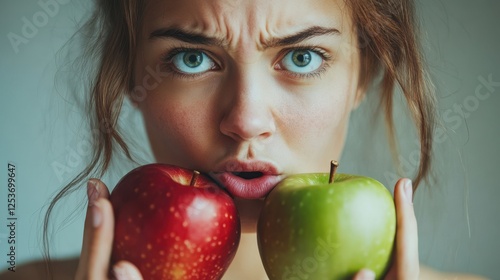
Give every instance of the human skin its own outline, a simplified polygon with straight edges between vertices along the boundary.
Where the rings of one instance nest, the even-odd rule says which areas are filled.
[[[139,95],[132,90],[130,97],[142,114],[153,152],[157,162],[172,164],[209,173],[234,196],[241,217],[244,236],[234,262],[225,277],[232,280],[247,275],[252,279],[265,277],[256,248],[256,242],[249,242],[254,236],[257,219],[265,195],[271,188],[256,191],[259,185],[277,182],[289,174],[312,172],[328,172],[330,159],[340,159],[347,131],[349,116],[361,100],[364,92],[358,86],[359,67],[360,63],[355,30],[343,1],[321,0],[232,1],[226,0],[209,1],[195,0],[179,1],[149,0],[146,6],[138,40],[134,84],[148,90]],[[416,228],[410,196],[399,195],[399,220],[408,222],[406,227],[399,227],[405,235],[398,239],[408,246],[401,246],[397,272],[411,276],[398,279],[418,279],[418,257]],[[94,270],[97,276],[104,271],[107,263],[98,262],[92,257],[103,259],[106,253],[95,253],[92,249],[100,241],[92,241],[94,220],[98,220],[99,238],[113,230],[102,220],[111,219],[107,200],[99,199],[89,210],[88,223],[85,235],[90,245],[85,244],[78,276]],[[235,171],[254,171],[266,178],[243,179],[235,175]],[[296,64],[291,58],[298,53],[308,56],[311,63],[303,67]],[[194,67],[187,67],[188,63],[200,62],[200,56],[204,62]],[[162,70],[152,76],[152,68]],[[251,274],[242,273],[246,266]],[[255,265],[248,264],[255,259]]]
[[[149,90],[144,95],[131,92],[131,98],[143,113],[157,161],[175,164],[208,172],[224,158],[265,160],[274,164],[283,176],[299,172],[320,171],[326,172],[330,159],[339,159],[342,151],[350,111],[354,109],[362,96],[363,90],[357,87],[358,57],[352,25],[340,1],[292,0],[256,1],[218,0],[205,1],[185,0],[181,1],[149,0],[145,16],[145,24],[139,37],[139,48],[136,64],[135,85]],[[108,189],[104,183],[92,178],[88,184],[89,205],[87,209],[81,255],[76,259],[69,261],[52,260],[51,266],[55,271],[54,279],[88,279],[99,280],[108,278],[114,222]],[[221,71],[212,71],[196,79],[184,80],[165,75],[159,82],[151,72],[160,62],[160,55],[177,43],[169,40],[149,40],[147,32],[153,28],[172,23],[174,18],[191,30],[225,39],[229,43],[228,48],[202,47],[224,63]],[[331,54],[332,59],[324,72],[306,79],[297,79],[274,67],[283,57],[278,55],[280,48],[261,49],[260,43],[270,38],[286,36],[312,25],[336,27],[342,34],[321,36],[302,42],[301,47],[313,45],[322,48]],[[419,273],[417,237],[417,226],[411,200],[411,191],[405,192],[408,180],[402,179],[396,183],[394,196],[397,216],[396,250],[388,279],[417,279]],[[262,279],[263,275],[253,233],[247,233],[243,238],[236,258],[224,279]],[[256,217],[262,200],[237,198],[237,202],[248,232],[254,231]],[[14,279],[36,279],[45,274],[47,266],[43,261],[20,268],[15,274],[4,273]],[[122,261],[112,267],[115,279],[141,279],[140,274],[132,264]],[[420,279],[447,279],[478,280],[483,278],[452,274],[444,274],[422,268]],[[355,280],[369,279],[363,271],[355,275]],[[76,276],[73,269],[77,266]]]
[[[359,101],[361,93],[358,88],[359,62],[356,35],[346,9],[340,1],[323,0],[301,1],[196,1],[173,1],[151,0],[146,7],[142,29],[138,41],[135,83],[146,82],[151,70],[162,64],[162,79],[140,99],[132,97],[142,114],[156,161],[218,174],[246,168],[246,164],[273,166],[270,181],[275,182],[289,174],[309,172],[328,172],[330,159],[339,159],[344,145],[350,113]],[[175,67],[174,63],[164,60],[176,48],[202,50],[215,62],[213,69],[196,74],[187,74]],[[231,193],[236,197],[245,232],[255,231],[256,216],[262,200],[249,200],[264,196],[260,193],[252,196],[250,189],[258,187],[251,184]],[[320,61],[319,69],[298,77],[295,67],[285,67],[292,60],[285,55],[295,49],[307,49],[312,56],[312,62]],[[191,43],[173,36],[151,37],[155,30],[174,28],[217,40],[214,44]],[[338,31],[319,34],[292,43],[274,46],[273,42],[315,27]],[[325,60],[313,51],[326,55]]]

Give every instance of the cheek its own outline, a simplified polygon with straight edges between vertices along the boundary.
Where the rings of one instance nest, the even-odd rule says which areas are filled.
[[[196,87],[191,87],[192,91],[186,91],[185,87],[179,87],[174,83],[166,83],[157,90],[149,93],[147,100],[141,103],[140,106],[148,132],[152,149],[158,161],[180,165],[193,168],[192,162],[202,162],[195,159],[204,157],[201,151],[205,151],[208,147],[212,146],[210,142],[214,138],[216,111],[211,109],[208,101],[197,92]]]
[[[347,79],[345,83],[339,83],[335,86],[321,86],[309,91],[309,95],[302,93],[306,98],[290,107],[283,116],[284,137],[290,148],[295,155],[294,157],[306,163],[307,167],[301,166],[301,171],[307,168],[313,171],[319,171],[329,167],[326,163],[333,159],[340,159],[346,135],[350,113],[353,105],[353,97],[356,90]]]

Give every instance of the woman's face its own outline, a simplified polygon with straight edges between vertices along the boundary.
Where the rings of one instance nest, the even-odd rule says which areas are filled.
[[[142,28],[138,38],[138,50],[135,66],[135,88],[131,96],[143,114],[148,135],[157,161],[207,172],[233,195],[239,207],[244,229],[253,228],[263,198],[285,175],[308,172],[327,172],[330,160],[340,158],[345,139],[349,115],[361,95],[358,91],[359,57],[355,32],[347,9],[341,0],[256,0],[252,1],[234,0],[148,0],[146,4]]]

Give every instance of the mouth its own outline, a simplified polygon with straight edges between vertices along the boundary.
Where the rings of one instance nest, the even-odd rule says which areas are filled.
[[[254,172],[233,172],[234,175],[242,178],[248,180],[255,179],[263,176],[265,174],[262,172],[256,171]]]
[[[282,179],[283,177],[273,165],[262,162],[233,162],[225,163],[226,169],[219,172],[214,172],[209,175],[233,196],[236,197],[246,199],[257,199],[265,197]]]

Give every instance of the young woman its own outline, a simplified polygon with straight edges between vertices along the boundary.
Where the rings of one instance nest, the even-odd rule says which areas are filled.
[[[77,187],[91,176],[100,176],[107,171],[114,155],[120,151],[130,158],[132,153],[116,124],[124,98],[128,98],[142,114],[152,151],[157,162],[172,164],[213,174],[233,197],[241,216],[243,234],[237,255],[223,279],[267,279],[258,254],[255,233],[256,222],[265,195],[282,179],[290,174],[310,172],[326,172],[330,160],[340,158],[344,146],[350,113],[358,106],[370,89],[371,94],[380,94],[380,108],[386,116],[390,134],[389,141],[393,141],[392,107],[396,86],[401,89],[408,106],[407,112],[414,120],[421,144],[421,159],[416,178],[399,180],[395,186],[394,197],[397,210],[397,226],[396,249],[388,279],[443,279],[448,276],[419,267],[417,226],[412,203],[413,193],[430,169],[434,117],[434,97],[427,84],[416,37],[413,0],[256,0],[252,1],[234,0],[99,0],[96,4],[96,13],[87,26],[96,32],[87,54],[98,57],[99,63],[89,100],[92,126],[100,128],[95,136],[95,153],[92,163],[62,193]],[[81,257],[74,263],[76,279],[106,279],[110,269],[118,279],[141,279],[140,272],[131,264],[124,261],[110,268],[109,261],[113,234],[113,216],[107,186],[97,178],[88,181],[89,201]],[[361,270],[354,279],[374,279],[373,272]],[[235,171],[248,172],[247,176],[238,176]],[[57,274],[59,263],[52,266]]]

